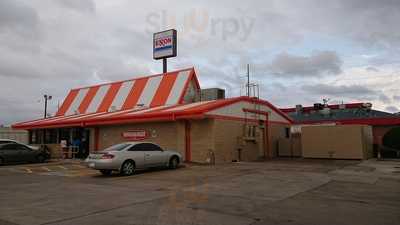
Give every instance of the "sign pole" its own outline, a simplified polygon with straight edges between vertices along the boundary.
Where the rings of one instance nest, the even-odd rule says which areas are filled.
[[[177,55],[177,32],[174,28],[169,30],[163,31],[156,33],[153,34],[153,59],[157,60],[162,59],[163,61],[163,73],[167,73],[167,58],[174,57],[178,56]]]
[[[167,73],[167,58],[163,58],[163,73]]]

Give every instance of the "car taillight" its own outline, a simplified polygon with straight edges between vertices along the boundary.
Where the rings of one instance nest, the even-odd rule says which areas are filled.
[[[102,159],[110,159],[114,158],[114,155],[110,154],[103,154],[101,158]]]

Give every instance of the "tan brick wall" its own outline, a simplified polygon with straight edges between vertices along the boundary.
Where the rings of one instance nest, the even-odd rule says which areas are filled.
[[[121,142],[128,141],[128,140],[123,138],[121,134],[124,132],[132,130],[145,130],[149,133],[149,137],[145,141],[153,142],[161,146],[162,148],[167,149],[175,150],[179,152],[184,156],[184,146],[182,146],[182,141],[177,139],[184,139],[184,136],[182,136],[182,132],[181,123],[173,122],[155,122],[153,123],[141,123],[135,124],[119,125],[105,126],[99,127],[99,149],[103,149],[107,147]]]
[[[240,121],[216,119],[203,119],[201,120],[190,120],[191,128],[191,153],[193,162],[208,163],[211,159],[210,151],[214,153],[216,163],[225,162],[232,162],[232,160],[239,160],[239,156],[238,149],[241,149],[241,161],[253,161],[259,159],[264,155],[263,130],[257,127],[255,139],[250,141],[243,138],[244,130],[244,121]],[[159,144],[162,148],[175,150],[181,153],[185,159],[185,121],[176,121],[174,122],[159,122],[121,125],[103,126],[99,127],[99,149],[103,149],[109,146],[126,141],[121,135],[124,132],[131,130],[146,130],[151,136],[145,140]],[[278,138],[284,137],[283,125],[271,125],[270,128],[271,148]],[[94,144],[94,135],[91,136]],[[94,134],[94,129],[90,132]],[[275,134],[279,130],[280,134]],[[151,134],[155,134],[154,138]]]
[[[272,157],[276,157],[278,156],[277,152],[278,154],[279,147],[281,147],[281,151],[286,152],[290,152],[291,150],[286,148],[288,148],[291,146],[288,144],[279,146],[280,139],[282,143],[287,141],[285,128],[290,128],[290,125],[274,123],[270,123],[269,126],[270,146]]]
[[[374,157],[373,152],[373,128],[370,126],[364,126],[362,127],[363,143],[363,148],[364,158],[372,158]]]
[[[175,121],[176,129],[176,150],[180,152],[185,160],[185,125],[184,121],[177,121],[176,123]]]
[[[94,151],[95,147],[95,128],[87,128],[90,130],[89,143],[89,150],[90,152]]]
[[[210,158],[210,150],[214,148],[214,131],[213,127],[214,121],[211,119],[205,119],[201,120],[194,120],[190,121],[191,125],[191,141],[192,161],[194,162],[207,163],[207,159]]]
[[[47,146],[50,153],[50,157],[53,159],[58,159],[62,157],[62,152],[61,145],[59,144],[46,144],[46,146]],[[42,145],[40,144],[32,144],[32,146],[36,146],[40,147]]]
[[[258,137],[262,134],[258,130],[256,133],[257,138],[253,141],[246,141],[243,139],[244,127],[243,129],[244,123],[243,121],[224,120],[217,119],[214,123],[214,147],[216,162],[232,162],[232,160],[239,160],[239,153],[238,149],[241,149],[240,153],[242,161],[252,161],[258,159],[261,141]]]
[[[302,142],[303,156],[309,158],[326,158],[349,159],[363,159],[368,157],[367,151],[370,151],[372,143],[372,137],[370,129],[368,129],[361,125],[339,125],[335,126],[318,126],[302,127]]]

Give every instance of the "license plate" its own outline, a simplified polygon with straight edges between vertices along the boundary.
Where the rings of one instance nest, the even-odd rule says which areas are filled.
[[[88,166],[92,168],[96,167],[95,166],[95,163],[89,163]]]

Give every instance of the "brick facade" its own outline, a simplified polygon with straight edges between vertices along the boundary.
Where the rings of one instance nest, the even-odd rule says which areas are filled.
[[[290,126],[276,123],[269,124],[269,141],[264,140],[264,126],[257,123],[246,123],[256,127],[254,138],[244,138],[245,126],[245,122],[241,120],[236,120],[214,119],[210,118],[208,119],[194,120],[186,121],[190,123],[190,142],[191,158],[193,162],[208,163],[215,161],[217,163],[237,161],[254,161],[263,158],[268,155],[265,145],[269,142],[270,156],[276,156],[276,146],[279,139],[285,137],[285,128]],[[174,122],[158,122],[103,126],[99,127],[99,149],[103,149],[107,147],[127,140],[122,137],[122,133],[131,130],[145,130],[149,133],[149,137],[145,141],[153,142],[159,144],[162,148],[167,149],[175,150],[181,153],[185,158],[185,121],[176,121]],[[94,140],[94,135],[91,135],[92,141],[92,147]]]
[[[103,149],[112,145],[123,142],[128,140],[122,137],[122,133],[133,130],[146,130],[149,134],[148,138],[144,141],[154,142],[161,146],[162,148],[167,149],[175,150],[179,152],[184,156],[184,143],[181,139],[184,135],[180,127],[183,126],[183,123],[177,122],[154,122],[152,123],[142,123],[121,125],[101,126],[99,129],[99,149]]]

